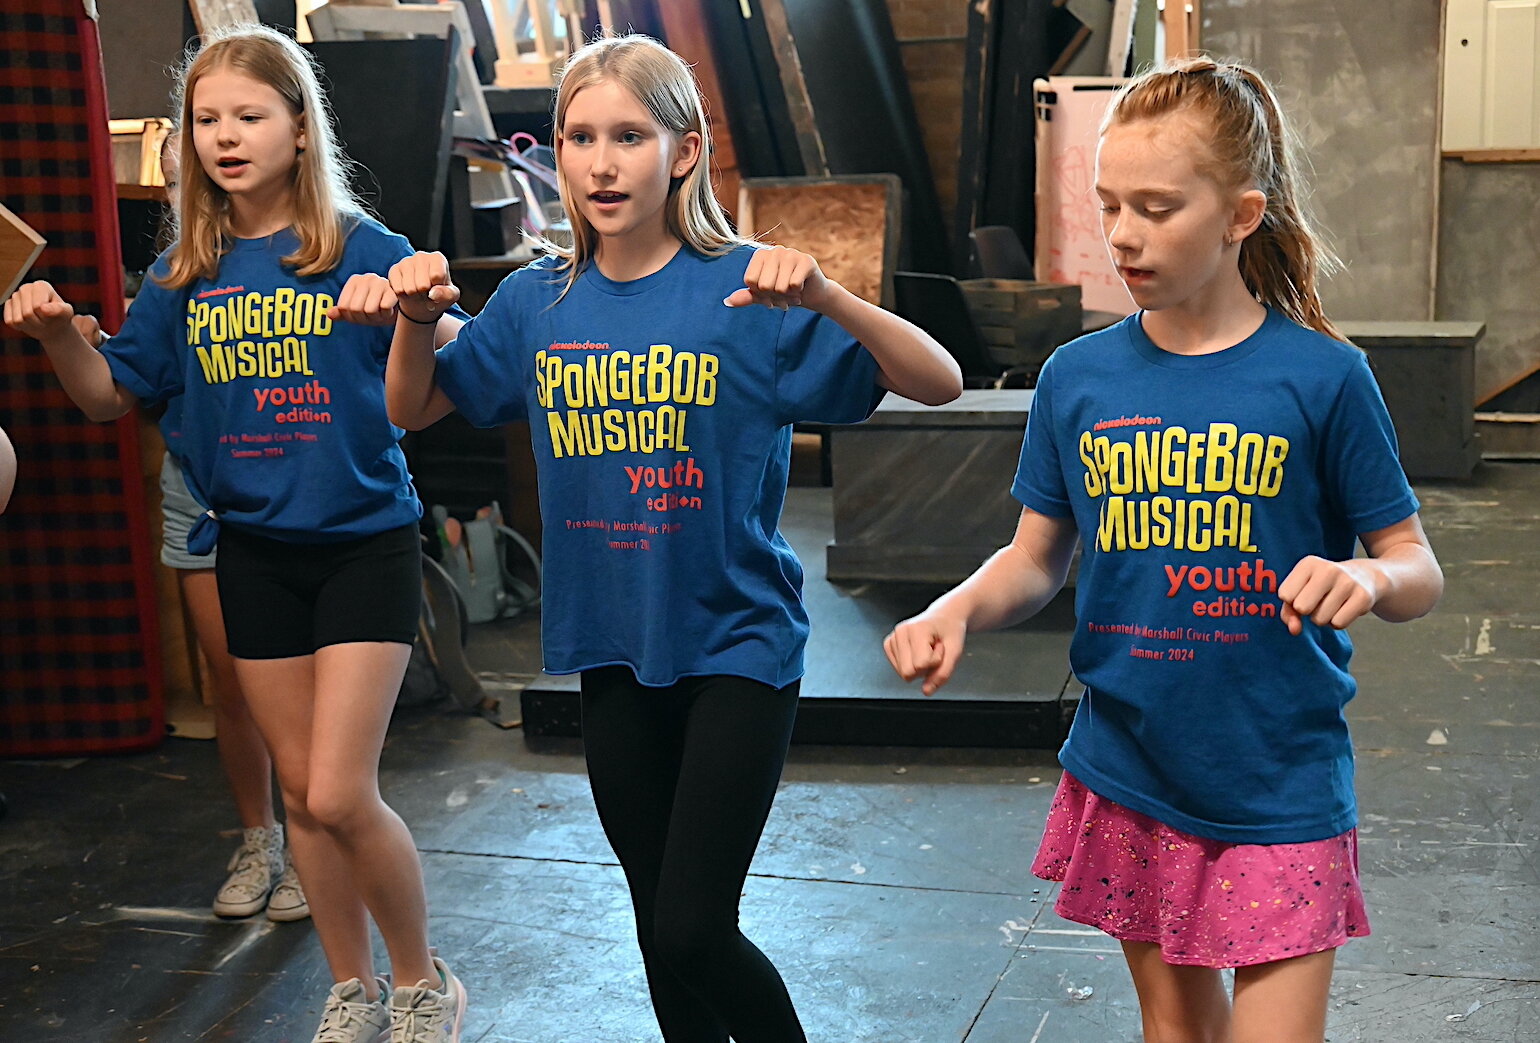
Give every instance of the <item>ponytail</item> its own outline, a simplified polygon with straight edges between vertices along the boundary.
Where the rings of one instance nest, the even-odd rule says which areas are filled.
[[[1341,268],[1341,264],[1312,221],[1299,166],[1297,139],[1272,88],[1252,69],[1239,63],[1220,63],[1204,56],[1174,60],[1129,82],[1114,96],[1100,129],[1188,110],[1198,114],[1211,129],[1207,159],[1199,159],[1198,167],[1228,189],[1259,189],[1267,199],[1261,224],[1241,245],[1239,268],[1246,287],[1259,302],[1281,312],[1291,320],[1338,340],[1347,341],[1326,316],[1319,295],[1320,281]]]

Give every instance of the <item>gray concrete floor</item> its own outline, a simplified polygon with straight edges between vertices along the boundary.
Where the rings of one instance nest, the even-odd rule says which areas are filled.
[[[1448,593],[1436,616],[1397,628],[1371,620],[1355,629],[1362,691],[1352,713],[1359,749],[1363,871],[1375,934],[1343,949],[1332,994],[1331,1042],[1540,1041],[1540,807],[1540,607],[1540,468],[1488,464],[1471,483],[1420,485],[1425,518],[1448,575]],[[1139,1039],[1136,1003],[1115,942],[1052,914],[1053,889],[1026,871],[1058,772],[1051,752],[808,747],[795,748],[742,904],[745,928],[781,967],[813,1042],[1121,1043]],[[0,822],[0,1039],[126,1043],[191,1040],[308,1041],[329,979],[310,926],[216,921],[207,908],[235,838],[212,743],[172,739],[155,752],[134,757],[0,763],[10,814]],[[576,741],[530,741],[478,719],[421,707],[399,712],[383,759],[383,789],[414,830],[428,877],[434,939],[471,990],[466,1043],[621,1043],[656,1039],[620,873],[596,823]],[[532,619],[477,628],[471,653],[491,681],[510,690],[537,668]],[[824,631],[814,663],[834,662],[829,647],[871,660],[886,619]],[[793,490],[804,556],[819,554],[819,490]],[[840,678],[824,667],[808,676],[809,689],[882,674],[863,659]]]

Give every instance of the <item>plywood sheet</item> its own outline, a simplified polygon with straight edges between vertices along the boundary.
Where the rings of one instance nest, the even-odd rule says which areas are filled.
[[[892,274],[896,264],[902,186],[895,174],[830,178],[744,179],[739,200],[740,228],[766,241],[804,251],[817,259],[824,273],[864,300],[886,307],[892,305]]]
[[[0,205],[0,302],[4,301],[20,284],[45,245],[45,240],[24,221],[5,206]]]

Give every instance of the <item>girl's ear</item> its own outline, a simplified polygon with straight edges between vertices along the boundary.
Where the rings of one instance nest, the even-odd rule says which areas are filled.
[[[702,137],[700,133],[692,130],[681,136],[675,150],[674,160],[671,169],[671,176],[676,179],[687,176],[691,171],[700,157],[702,149]]]
[[[1256,231],[1265,216],[1267,200],[1265,194],[1257,189],[1251,189],[1241,194],[1237,201],[1226,235],[1226,243],[1239,243]]]

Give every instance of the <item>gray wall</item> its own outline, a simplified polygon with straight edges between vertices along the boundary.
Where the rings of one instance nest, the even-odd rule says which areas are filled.
[[[1441,4],[1433,0],[1203,0],[1201,44],[1214,56],[1239,58],[1258,68],[1276,88],[1301,134],[1313,168],[1315,214],[1348,267],[1324,289],[1328,313],[1341,320],[1431,319],[1437,164],[1437,103]]]
[[[1349,268],[1325,289],[1327,309],[1337,319],[1471,319],[1485,322],[1489,330],[1477,353],[1477,403],[1540,366],[1540,164],[1469,164],[1438,159],[1436,114],[1440,58],[1441,0],[1205,0],[1202,44],[1212,54],[1239,57],[1260,68],[1274,82],[1299,125],[1315,168],[1316,211]],[[1540,412],[1539,377],[1503,399],[1505,408]]]
[[[1446,159],[1443,169],[1436,318],[1443,319],[1475,319],[1487,323],[1487,335],[1478,348],[1476,389],[1478,403],[1540,365],[1540,163],[1471,164]],[[1502,400],[1503,408],[1526,412],[1540,411],[1540,381],[1529,381]]]

